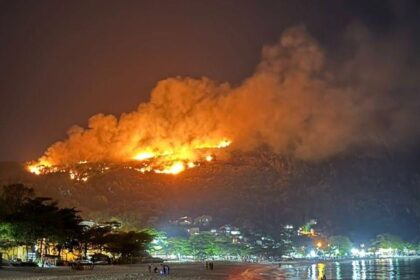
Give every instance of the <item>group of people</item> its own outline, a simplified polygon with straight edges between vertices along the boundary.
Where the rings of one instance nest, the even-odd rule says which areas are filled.
[[[150,264],[148,265],[148,269],[149,273],[153,273],[151,272],[153,271],[155,273],[160,273],[162,275],[168,275],[170,273],[170,269],[169,265],[163,264],[162,262],[161,267],[160,271],[159,269],[156,265],[153,270],[152,271],[152,269],[152,265]]]
[[[214,266],[214,263],[213,262],[209,262],[207,260],[205,264],[206,270],[213,270]]]

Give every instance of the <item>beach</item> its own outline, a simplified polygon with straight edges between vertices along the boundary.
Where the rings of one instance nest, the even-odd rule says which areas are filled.
[[[115,266],[113,265],[95,266],[93,270],[74,271],[67,267],[41,268],[13,267],[3,267],[0,271],[0,279],[29,279],[33,280],[40,279],[46,279],[50,280],[57,279],[81,280],[84,279],[108,279],[112,280],[133,279],[166,279],[203,280],[207,279],[211,280],[218,279],[238,280],[243,279],[273,279],[273,275],[278,279],[282,279],[280,270],[274,265],[249,264],[245,263],[221,263],[215,263],[214,270],[206,270],[204,264],[200,263],[170,264],[170,275],[162,275],[153,273],[149,273],[147,265],[121,265]],[[157,265],[158,269],[161,266]]]
[[[235,280],[264,280],[268,279],[289,280],[316,280],[325,274],[328,280],[359,279],[420,279],[420,258],[388,258],[386,259],[368,259],[329,261],[320,260],[285,262],[280,267],[276,264],[259,264],[224,262],[215,262],[214,270],[206,270],[204,263],[178,263],[170,264],[170,275],[161,275],[157,273],[149,273],[147,264],[123,265],[113,265],[95,266],[93,270],[74,271],[67,267],[41,268],[17,267],[4,267],[0,269],[0,279],[59,280],[80,280],[99,279],[112,280],[135,279],[155,280],[159,279],[188,280],[214,280],[218,279]],[[159,264],[155,265],[160,268]]]

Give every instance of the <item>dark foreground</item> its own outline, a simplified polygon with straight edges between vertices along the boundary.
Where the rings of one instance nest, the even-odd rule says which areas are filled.
[[[339,280],[346,279],[398,279],[402,280],[409,279],[420,279],[420,258],[391,258],[386,259],[346,260],[341,261],[315,262],[308,261],[300,262],[283,263],[280,269],[277,265],[266,265],[239,263],[215,263],[214,271],[206,270],[202,263],[172,264],[170,275],[161,275],[148,273],[146,265],[97,266],[93,270],[73,271],[68,267],[48,268],[24,268],[6,267],[0,270],[0,279],[68,279],[72,280],[91,279],[164,279],[187,280],[191,279],[210,280],[218,279],[237,280],[256,280],[275,279],[296,280],[305,279],[316,280],[325,274],[328,280],[335,279]]]
[[[138,279],[198,279],[202,280],[207,279],[227,279],[231,280],[250,279],[273,279],[272,276],[279,272],[276,266],[253,265],[247,264],[221,263],[216,263],[214,270],[210,271],[205,269],[203,264],[194,263],[196,264],[175,264],[171,265],[170,275],[162,275],[149,273],[146,265],[132,265],[110,266],[96,266],[93,270],[73,271],[68,267],[46,268],[26,268],[6,267],[0,270],[0,279],[7,279],[73,279]],[[278,279],[285,279],[283,278],[275,278]]]

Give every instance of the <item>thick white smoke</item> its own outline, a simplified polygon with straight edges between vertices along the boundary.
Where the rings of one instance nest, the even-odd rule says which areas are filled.
[[[379,144],[394,146],[404,145],[417,138],[419,128],[414,122],[418,119],[416,109],[419,104],[417,94],[417,83],[406,66],[405,55],[397,52],[402,48],[393,44],[391,40],[376,43],[363,28],[355,28],[349,33],[347,46],[351,46],[346,58],[334,61],[302,27],[295,27],[285,31],[277,43],[263,48],[262,59],[254,74],[237,87],[233,87],[226,83],[220,84],[206,78],[198,79],[176,77],[160,81],[152,92],[150,101],[139,105],[136,111],[123,114],[120,118],[110,115],[99,114],[90,118],[88,128],[73,127],[68,134],[68,139],[54,144],[45,152],[44,159],[54,165],[73,163],[83,160],[92,161],[123,161],[131,159],[138,151],[150,150],[163,152],[184,149],[187,157],[195,158],[189,147],[204,146],[209,143],[215,144],[222,139],[232,140],[231,149],[249,150],[264,144],[278,153],[291,155],[301,159],[320,159],[350,150],[355,147],[367,147]]]

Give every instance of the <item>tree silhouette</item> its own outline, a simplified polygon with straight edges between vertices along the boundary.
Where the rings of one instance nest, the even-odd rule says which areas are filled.
[[[121,225],[117,222],[110,222],[104,225],[100,225],[92,227],[85,227],[80,225],[82,220],[79,215],[78,211],[73,208],[60,208],[57,203],[50,198],[46,197],[35,197],[32,189],[19,184],[0,187],[0,248],[4,248],[21,245],[31,246],[39,242],[38,256],[42,258],[47,252],[48,244],[54,244],[59,257],[62,250],[66,248],[71,250],[76,247],[82,250],[86,258],[88,248],[99,249],[100,251],[105,250],[115,255],[119,255],[124,259],[140,256],[144,253],[148,243],[152,242],[153,234],[148,231],[113,232],[113,230]]]
[[[87,253],[88,247],[90,247],[98,249],[101,251],[103,250],[105,245],[108,240],[107,235],[111,233],[112,229],[113,228],[109,225],[105,226],[102,226],[84,227],[80,233],[78,239],[79,240],[81,249],[82,249],[84,258],[87,258]]]
[[[152,241],[153,237],[149,232],[145,231],[130,231],[128,232],[118,232],[107,235],[107,241],[105,245],[106,250],[114,254],[120,254],[123,260],[127,260],[128,258],[137,257],[143,255],[147,247],[147,244]]]
[[[57,248],[60,254],[61,249],[73,239],[78,236],[81,229],[79,225],[81,219],[76,210],[71,208],[59,208],[56,202],[51,200],[51,198],[41,197],[34,197],[33,190],[22,185],[18,184],[5,186],[1,188],[0,203],[1,201],[1,221],[0,226],[2,234],[1,240],[6,240],[6,232],[8,241],[13,241],[15,245],[25,245],[29,246],[35,244],[39,239],[41,243],[39,254],[42,256],[45,249],[45,241],[57,244]]]

